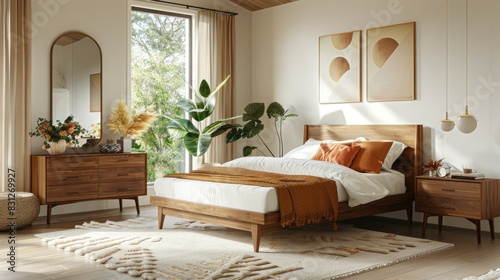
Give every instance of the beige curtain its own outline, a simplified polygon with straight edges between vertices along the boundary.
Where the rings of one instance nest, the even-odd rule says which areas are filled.
[[[0,26],[0,43],[1,47],[0,68],[0,145],[1,149],[0,162],[0,192],[13,191],[8,189],[9,179],[17,191],[30,191],[29,167],[30,163],[30,141],[28,133],[30,129],[30,112],[31,50],[30,34],[31,0],[2,0],[0,6],[1,21]],[[15,183],[12,179],[15,174]]]
[[[199,69],[198,74],[199,80],[205,79],[213,89],[229,75],[230,79],[218,94],[217,107],[212,116],[210,122],[224,118],[235,116],[234,105],[234,83],[235,79],[234,70],[235,44],[235,20],[234,16],[210,11],[200,11],[199,15],[198,36],[199,43],[198,46],[198,65]],[[205,155],[205,162],[219,163],[223,163],[234,158],[234,145],[225,144],[224,136],[220,136],[213,139],[212,143],[208,151]]]

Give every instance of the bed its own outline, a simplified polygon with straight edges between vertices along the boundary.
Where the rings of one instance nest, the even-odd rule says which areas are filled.
[[[370,141],[391,141],[403,143],[405,147],[397,159],[394,159],[391,169],[396,173],[401,174],[405,189],[401,192],[391,193],[375,200],[354,206],[346,199],[339,200],[335,221],[339,221],[395,211],[405,210],[410,224],[412,220],[415,182],[415,176],[420,174],[422,169],[422,139],[423,129],[422,125],[304,125],[304,144],[313,139],[317,141],[324,141],[334,139],[338,141],[355,139],[362,137]],[[234,206],[221,206],[214,203],[200,203],[183,199],[169,197],[158,192],[167,183],[159,178],[155,184],[155,195],[151,197],[151,204],[158,207],[158,227],[163,229],[163,222],[166,215],[205,222],[251,232],[254,251],[258,252],[262,233],[277,230],[282,230],[280,211],[274,206],[268,206],[267,210],[257,211],[249,208]],[[216,196],[218,192],[214,191],[212,195]],[[260,204],[256,202],[250,204]]]

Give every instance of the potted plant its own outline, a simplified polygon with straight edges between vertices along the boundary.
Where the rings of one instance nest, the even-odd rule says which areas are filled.
[[[274,156],[269,147],[259,135],[265,127],[260,119],[267,111],[268,118],[274,118],[275,124],[275,128],[280,146],[279,156],[283,154],[282,122],[288,118],[298,116],[294,114],[288,114],[279,103],[274,102],[269,105],[266,111],[264,103],[251,103],[246,106],[242,115],[221,119],[204,126],[203,121],[207,119],[213,112],[215,108],[217,94],[229,79],[229,76],[212,91],[206,80],[201,81],[198,92],[190,86],[194,93],[193,99],[182,98],[177,104],[188,114],[190,118],[175,118],[164,116],[172,121],[168,126],[174,137],[178,139],[182,139],[186,149],[192,156],[199,157],[204,155],[207,151],[213,138],[223,134],[228,131],[225,142],[232,143],[242,138],[250,138],[258,136],[271,155]],[[248,157],[256,147],[248,146],[244,148],[244,155]],[[244,125],[235,123],[225,123],[240,118],[246,123]]]
[[[246,106],[242,118],[246,123],[242,125],[238,125],[230,130],[226,138],[226,143],[232,143],[242,138],[252,138],[256,136],[264,146],[269,154],[274,157],[276,156],[269,147],[269,146],[259,134],[263,131],[264,127],[261,118],[264,114],[265,111],[269,119],[272,118],[274,122],[274,128],[278,141],[278,152],[277,156],[282,157],[283,155],[283,122],[289,118],[299,116],[296,114],[288,114],[288,108],[286,111],[281,104],[277,102],[272,102],[266,110],[264,103],[252,103]],[[248,156],[255,150],[259,151],[262,155],[267,155],[256,146],[245,146],[243,149],[243,155]]]
[[[62,122],[58,120],[54,124],[52,120],[48,120],[44,118],[38,118],[35,132],[29,132],[30,137],[36,136],[44,138],[44,143],[42,146],[43,149],[48,151],[51,155],[63,154],[67,146],[71,147],[79,145],[78,136],[86,132],[85,128],[82,128],[79,122],[75,121],[73,116],[70,115]]]
[[[139,136],[150,127],[152,123],[156,120],[157,114],[152,110],[147,110],[141,113],[132,116],[129,111],[128,107],[123,101],[119,101],[116,106],[113,110],[109,117],[108,127],[111,131],[120,135],[121,137],[118,141],[121,146],[121,152],[131,152],[131,138],[129,137]]]
[[[230,77],[229,76],[222,82],[212,91],[207,81],[203,79],[200,84],[198,92],[190,86],[194,93],[193,99],[183,98],[176,104],[180,107],[188,114],[190,118],[175,118],[164,116],[172,121],[167,127],[172,134],[174,138],[182,139],[186,149],[193,157],[201,157],[206,153],[211,143],[213,138],[224,133],[236,125],[230,124],[226,124],[226,122],[241,117],[239,116],[218,120],[207,125],[203,125],[204,120],[211,116],[216,106],[216,95],[222,87],[226,84]]]
[[[429,174],[429,176],[435,177],[437,169],[441,166],[441,164],[444,159],[445,158],[441,158],[443,159],[437,160],[430,159],[427,164],[423,164],[424,172],[427,171]]]

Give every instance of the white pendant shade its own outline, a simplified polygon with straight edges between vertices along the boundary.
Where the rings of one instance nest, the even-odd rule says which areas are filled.
[[[477,120],[475,116],[473,115],[468,114],[468,108],[466,105],[465,110],[465,114],[460,115],[457,119],[457,127],[461,132],[466,133],[470,133],[474,131],[476,129],[477,125]]]
[[[455,126],[455,125],[454,121],[448,119],[444,119],[440,121],[439,126],[442,131],[448,132],[452,130]]]

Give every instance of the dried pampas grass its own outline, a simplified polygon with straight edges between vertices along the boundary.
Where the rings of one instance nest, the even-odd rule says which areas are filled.
[[[127,106],[123,101],[119,101],[116,108],[112,112],[109,117],[108,128],[112,131],[119,134],[123,137],[130,136],[139,136],[150,127],[152,123],[156,120],[157,114],[152,110],[147,110],[135,116],[131,116],[129,110]]]

